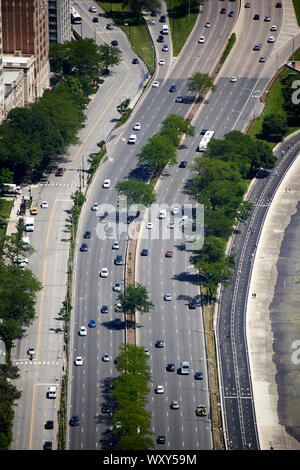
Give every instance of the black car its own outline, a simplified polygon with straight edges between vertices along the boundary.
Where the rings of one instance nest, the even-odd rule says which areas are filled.
[[[112,40],[111,43],[112,46],[118,46],[118,41],[116,40]]]
[[[260,16],[259,14],[255,14],[253,18],[255,20],[259,20]]]
[[[164,435],[160,435],[159,437],[158,435],[157,442],[159,444],[165,444],[166,439]]]
[[[161,35],[159,35],[157,41],[158,42],[164,42],[164,37]]]
[[[167,363],[166,370],[169,371],[175,371],[175,364],[173,363],[169,363],[168,365]]]
[[[196,372],[195,375],[195,379],[198,380],[203,380],[203,373],[201,372]]]
[[[46,421],[45,425],[45,429],[53,429],[54,427],[54,421],[50,420]]]
[[[202,129],[202,130],[200,134],[200,135],[204,135],[207,131],[207,129]]]
[[[151,11],[151,12],[150,16],[153,17],[157,17],[157,12],[155,11]]]
[[[104,305],[101,307],[101,313],[105,313],[105,314],[109,313],[109,311],[108,306]]]
[[[159,18],[159,22],[164,23],[166,22],[166,16],[165,15],[161,15],[160,20]]]
[[[106,404],[103,404],[101,409],[102,413],[108,414],[111,413],[111,409],[110,405],[105,403]]]
[[[143,249],[141,252],[141,256],[148,256],[148,249]]]
[[[81,248],[80,246],[80,251],[83,252],[87,252],[88,250],[88,245],[86,243],[82,243]]]
[[[98,17],[93,17],[93,20],[91,21],[95,22],[99,22],[99,21]]]
[[[79,418],[78,415],[73,415],[71,419],[70,420],[70,426],[78,426],[80,421],[79,422]]]
[[[157,340],[155,346],[158,348],[163,348],[164,346],[164,341],[162,340]]]
[[[91,237],[91,231],[87,231],[85,232],[83,237],[86,239],[90,239]]]
[[[138,58],[133,58],[132,60],[132,64],[139,64],[139,62]]]
[[[43,447],[44,450],[52,450],[52,441],[45,441]]]
[[[176,90],[176,86],[174,85],[172,85],[169,90],[169,92],[175,92]]]
[[[114,262],[116,266],[117,265],[122,265],[123,263],[123,257],[121,255],[117,255]]]
[[[184,160],[180,162],[179,167],[180,168],[186,168],[187,166],[187,161],[184,161]]]
[[[189,309],[196,309],[196,303],[192,301],[191,303],[190,301],[188,305]]]

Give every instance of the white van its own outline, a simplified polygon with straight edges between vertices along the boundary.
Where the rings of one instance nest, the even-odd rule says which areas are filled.
[[[166,218],[167,214],[166,210],[165,209],[161,209],[159,212],[159,218],[161,219]]]
[[[169,30],[168,25],[163,25],[163,27],[161,33],[165,35],[168,35],[169,34]]]

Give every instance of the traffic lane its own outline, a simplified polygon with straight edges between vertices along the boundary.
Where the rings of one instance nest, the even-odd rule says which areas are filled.
[[[168,325],[173,324],[175,322],[174,318],[178,319],[177,318],[176,309],[176,302],[168,312],[163,307],[164,312],[164,316],[169,316],[169,320],[167,322]],[[170,339],[165,339],[166,342],[165,347],[166,351],[168,351],[168,355],[170,354],[169,347],[175,344],[174,338],[173,329],[168,328],[167,333],[168,331],[168,338]],[[177,363],[179,367],[180,359],[180,355],[177,351],[174,353],[172,353],[172,361],[169,356],[168,361]],[[190,438],[186,438],[186,430],[185,435],[184,441],[189,442],[192,447],[190,448],[198,448],[196,443],[192,444],[191,436]],[[168,390],[170,390],[169,384],[167,384]],[[172,389],[170,393],[175,393]],[[175,391],[176,395],[178,394],[178,391]],[[182,316],[181,310],[179,315]],[[167,374],[173,374],[172,372]],[[188,404],[191,402],[188,400]],[[173,446],[172,448],[178,448]],[[165,357],[165,362],[167,359]],[[174,326],[176,327],[176,323]],[[157,370],[157,368],[154,369]],[[171,395],[170,398],[171,401]],[[166,411],[167,414],[167,408]],[[181,359],[182,361],[182,356]]]
[[[274,23],[273,15],[271,12],[278,9],[273,8],[271,0],[266,2],[257,2],[252,6],[255,8],[245,9],[243,16],[243,34],[237,44],[239,46],[235,48],[235,54],[227,60],[223,67],[223,74],[226,75],[231,75],[229,74],[245,77],[251,77],[256,75],[256,71],[252,69],[255,64],[254,54],[264,55],[263,50],[267,44],[266,42],[269,36],[273,35],[277,36],[277,32],[273,33],[269,30],[272,24],[276,24],[279,30],[282,22],[280,13],[276,12],[276,22]],[[255,43],[261,43],[264,48],[260,51],[252,51],[253,47]],[[263,18],[267,15],[271,15],[271,22],[265,22]],[[260,14],[260,20],[253,20],[254,14]]]

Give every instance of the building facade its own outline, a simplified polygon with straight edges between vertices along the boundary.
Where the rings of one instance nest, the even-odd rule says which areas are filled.
[[[3,50],[3,54],[18,54],[26,56],[33,55],[35,58],[35,93],[36,97],[42,96],[44,89],[49,86],[50,72],[48,57],[48,49],[49,45],[48,34],[48,0],[2,0],[2,28]]]
[[[1,4],[1,0],[0,1],[0,123],[1,123],[4,117],[4,90],[3,75],[2,56],[2,21]]]
[[[71,25],[70,4],[70,0],[48,0],[48,11],[49,33],[49,45],[59,43],[63,43],[66,41],[71,41]]]

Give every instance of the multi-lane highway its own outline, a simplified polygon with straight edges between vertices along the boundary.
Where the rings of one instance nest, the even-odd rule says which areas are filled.
[[[211,94],[193,121],[196,136],[187,138],[178,153],[178,160],[194,161],[201,128],[213,129],[219,138],[232,129],[243,130],[251,117],[261,109],[260,96],[274,72],[289,55],[292,42],[295,47],[299,37],[289,32],[283,20],[286,10],[275,9],[272,1],[251,1],[251,9],[239,8],[239,2],[222,2],[222,6],[235,11],[234,17],[219,14],[220,2],[216,0],[205,3],[192,33],[178,58],[172,58],[172,50],[163,53],[161,44],[155,41],[162,26],[157,22],[150,27],[156,50],[157,60],[165,59],[165,65],[158,66],[155,79],[159,81],[158,88],[150,88],[129,123],[111,135],[107,144],[108,153],[89,191],[87,204],[83,211],[77,237],[77,248],[74,267],[71,355],[70,362],[69,415],[79,415],[80,426],[68,428],[68,449],[103,449],[111,446],[109,420],[101,410],[102,404],[109,402],[109,380],[117,374],[113,362],[124,339],[124,330],[113,327],[113,319],[121,315],[113,311],[116,298],[113,285],[124,280],[123,266],[115,266],[114,259],[117,254],[125,255],[126,239],[120,239],[120,249],[112,250],[115,238],[99,237],[104,224],[99,221],[100,211],[91,211],[91,205],[96,201],[113,205],[111,212],[117,204],[116,183],[127,178],[136,167],[136,155],[149,138],[159,130],[161,121],[170,113],[187,114],[189,105],[175,102],[176,95],[188,95],[186,78],[196,72],[211,73],[235,24],[237,43],[219,75],[216,92]],[[192,310],[188,308],[189,301],[198,298],[199,290],[182,240],[170,239],[153,240],[143,221],[137,252],[136,280],[147,287],[156,309],[139,318],[137,341],[148,349],[153,382],[149,400],[154,436],[166,435],[166,443],[157,447],[171,449],[212,449],[212,442],[205,337],[200,306]],[[28,375],[29,364],[21,376],[24,403],[30,403],[31,411],[26,426],[22,425],[22,414],[18,408],[15,421],[21,437],[15,448],[40,448],[45,432],[40,434],[45,419],[55,418],[57,405],[45,401],[46,384],[55,382],[62,368],[61,339],[54,331],[57,323],[52,311],[58,312],[65,293],[65,275],[68,247],[64,240],[67,211],[71,208],[70,195],[77,185],[72,172],[65,172],[64,183],[72,185],[69,189],[59,187],[55,195],[51,186],[37,189],[35,198],[50,200],[50,219],[45,218],[45,227],[37,221],[37,228],[32,237],[33,244],[37,246],[42,233],[48,230],[45,245],[39,250],[35,261],[38,274],[45,286],[38,304],[39,322],[28,334],[28,345],[43,344],[43,351],[36,356],[44,367],[45,374]],[[116,27],[112,33],[106,30],[103,18],[94,26],[88,2],[80,2],[83,25],[81,29],[83,35],[107,42],[117,38],[124,59],[97,95],[88,109],[88,124],[81,136],[83,146],[71,150],[67,169],[77,169],[99,141],[106,138],[112,128],[107,122],[108,112],[111,119],[117,115],[111,111],[127,96],[136,97],[145,77],[145,68],[131,64],[133,55],[124,36]],[[224,413],[229,443],[235,435],[234,448],[258,447],[256,435],[251,389],[247,366],[243,369],[245,385],[241,383],[236,353],[247,362],[242,339],[227,332],[229,324],[227,319],[219,331],[226,329],[226,355],[220,351]],[[157,185],[157,204],[182,204],[190,202],[184,190],[190,171],[176,166],[166,171]],[[137,133],[137,143],[131,146],[126,143],[136,121],[143,125]],[[184,359],[191,362],[191,373],[187,376],[178,375],[177,370]],[[85,230],[92,231],[88,252],[79,252]],[[205,419],[197,417],[195,411],[198,404],[207,405],[208,415]],[[267,44],[271,24],[277,24],[276,43]],[[15,354],[16,359],[24,355],[24,342],[20,342]],[[58,242],[62,249],[55,258],[49,255]],[[170,410],[171,400],[179,400],[180,410]],[[164,394],[156,395],[153,388],[159,384],[164,386]],[[88,327],[87,336],[78,336],[80,325]],[[83,356],[83,366],[74,366],[75,356]],[[166,365],[172,361],[175,365],[175,372],[166,372]],[[111,188],[101,188],[105,177],[111,180]],[[53,348],[52,371],[46,362]],[[108,268],[108,278],[98,275],[103,267]],[[164,348],[155,348],[155,341],[164,339]],[[140,257],[140,251],[143,247],[149,250],[148,257]],[[203,380],[195,380],[194,372],[203,372]],[[96,328],[88,328],[89,319],[96,320]],[[253,51],[253,44],[262,43],[261,51]],[[43,407],[45,416],[37,418],[37,410]],[[172,258],[165,258],[165,250],[173,250]],[[164,301],[164,293],[172,294],[172,301]],[[104,362],[102,358],[105,353],[110,354],[110,362]],[[258,62],[260,54],[268,57],[265,63]],[[201,34],[207,39],[202,45],[197,42]],[[263,21],[264,14],[272,17],[271,23]],[[254,12],[260,14],[260,21],[252,20]],[[100,313],[103,305],[108,305],[108,313]],[[168,92],[173,83],[176,87],[176,94]],[[246,411],[244,415],[239,412],[242,401]],[[56,280],[54,285],[47,281],[47,275]],[[234,84],[230,82],[231,75],[239,78]],[[56,342],[48,343],[49,332]],[[44,260],[42,267],[38,261],[42,256]],[[238,322],[238,328],[243,328],[243,322]],[[158,223],[157,213],[152,222]],[[41,390],[41,396],[37,397],[37,390]],[[209,20],[211,27],[204,27]]]

